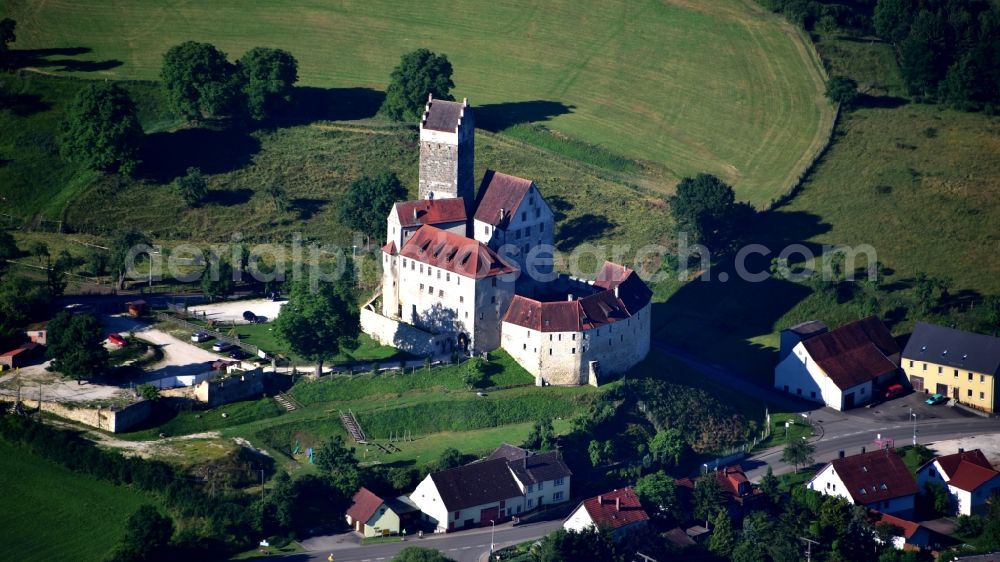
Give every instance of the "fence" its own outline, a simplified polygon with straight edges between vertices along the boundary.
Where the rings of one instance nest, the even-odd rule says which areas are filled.
[[[169,322],[173,322],[193,332],[203,332],[212,336],[216,339],[240,347],[245,351],[261,358],[268,359],[268,356],[262,356],[260,348],[256,345],[245,343],[240,341],[238,335],[233,337],[218,331],[189,321],[183,318],[173,315],[161,312],[157,312],[153,315],[159,320]]]

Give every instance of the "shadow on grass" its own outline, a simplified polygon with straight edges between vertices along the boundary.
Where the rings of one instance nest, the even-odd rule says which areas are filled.
[[[591,214],[585,214],[562,223],[558,230],[556,243],[559,250],[568,251],[585,242],[602,238],[618,225],[602,216]]]
[[[906,105],[910,103],[908,99],[901,97],[888,95],[884,96],[875,96],[867,94],[862,94],[857,97],[854,103],[855,108],[869,108],[892,109]]]
[[[51,104],[45,101],[39,96],[35,94],[6,94],[0,93],[0,110],[7,110],[16,116],[21,117],[27,117],[33,114],[49,110],[51,108]]]
[[[553,213],[555,223],[558,222],[566,218],[566,212],[572,209],[573,205],[560,196],[551,196],[546,198],[546,201],[549,205]]]
[[[668,343],[731,366],[740,372],[753,373],[761,384],[770,383],[770,370],[778,359],[772,348],[749,341],[784,327],[776,325],[779,320],[813,292],[809,285],[767,275],[764,280],[754,281],[740,274],[740,270],[752,274],[769,273],[772,258],[792,244],[801,244],[817,256],[822,255],[822,246],[804,241],[830,230],[830,225],[822,222],[818,216],[809,213],[773,211],[762,215],[747,237],[748,243],[760,244],[769,250],[768,254],[751,253],[739,265],[733,254],[722,257],[710,268],[708,281],[697,278],[682,285],[664,303],[654,303],[653,317],[657,319],[657,336]]]
[[[5,66],[11,69],[30,68],[45,68],[66,71],[89,72],[108,70],[123,65],[122,61],[115,59],[100,61],[69,59],[64,58],[56,59],[49,57],[70,57],[89,53],[92,49],[85,47],[71,47],[69,48],[58,48],[13,50],[7,53]]]
[[[320,211],[330,201],[326,199],[310,198],[296,198],[291,201],[293,208],[297,211],[299,220],[307,220],[311,218]]]
[[[385,98],[385,92],[364,87],[346,88],[323,88],[302,86],[295,88],[292,107],[288,115],[276,120],[275,125],[288,126],[306,124],[318,121],[357,120],[375,117]]]
[[[575,107],[555,101],[545,100],[536,100],[483,105],[474,108],[476,121],[476,125],[481,128],[493,132],[498,132],[518,124],[545,122],[560,115],[571,113]]]
[[[216,174],[238,169],[250,163],[252,156],[260,150],[260,141],[245,132],[231,129],[219,130],[200,128],[192,128],[168,132],[154,133],[146,137],[140,155],[142,162],[138,170],[139,176],[162,183],[169,182],[185,173],[188,167],[196,167],[206,174]]]
[[[238,189],[222,190],[210,190],[203,203],[205,205],[233,206],[243,204],[249,201],[254,193],[251,189],[243,188]]]

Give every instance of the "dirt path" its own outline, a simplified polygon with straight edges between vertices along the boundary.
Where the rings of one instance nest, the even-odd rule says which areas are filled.
[[[83,430],[85,436],[103,447],[118,450],[127,455],[135,455],[145,458],[149,458],[162,449],[173,443],[177,442],[201,439],[216,439],[221,437],[219,430],[144,441],[134,441],[126,440],[95,430],[83,428],[79,425],[59,420],[49,420],[45,422],[64,429],[75,431]]]

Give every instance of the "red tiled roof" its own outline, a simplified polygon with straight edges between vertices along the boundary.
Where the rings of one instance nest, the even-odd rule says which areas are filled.
[[[399,252],[401,256],[450,271],[457,274],[478,279],[517,271],[516,267],[506,262],[490,248],[480,242],[428,225],[419,228],[403,246]]]
[[[898,367],[886,357],[899,352],[899,348],[886,327],[876,316],[870,317],[851,323],[829,332],[812,337],[802,342],[809,355],[842,391],[894,371]]]
[[[456,222],[465,222],[467,218],[464,198],[449,198],[447,199],[433,199],[398,202],[394,204],[393,211],[397,213],[398,218],[402,227],[410,227],[429,224],[434,225]]]
[[[754,493],[753,489],[743,470],[740,466],[730,466],[716,472],[716,477],[718,482],[724,493],[736,499]]]
[[[585,507],[595,526],[616,529],[639,522],[648,520],[649,516],[642,507],[637,496],[631,487],[627,487],[584,500],[581,505]]]
[[[455,132],[468,108],[466,102],[457,102],[438,99],[433,99],[430,95],[429,97],[422,120],[422,128],[445,132]]]
[[[838,459],[832,461],[833,468],[841,479],[855,502],[859,504],[867,504],[920,493],[918,485],[900,457],[891,449],[882,449]]]
[[[633,270],[606,261],[594,285],[605,290],[571,301],[543,302],[521,296],[514,297],[503,321],[530,329],[543,332],[564,332],[589,330],[630,317],[646,306],[653,294]]]
[[[903,531],[902,536],[907,539],[911,538],[920,529],[920,524],[875,510],[868,510],[868,519],[873,526],[883,523],[888,523],[897,527]]]
[[[394,241],[390,241],[381,248],[383,252],[394,256],[397,252],[396,246]]]
[[[29,342],[23,344],[17,348],[6,352],[0,355],[0,357],[13,357],[19,355],[23,353],[32,353],[40,349],[43,345],[33,342]]]
[[[532,181],[487,169],[479,189],[474,219],[503,228],[509,221],[510,214],[516,211],[533,184]],[[501,209],[505,212],[505,216],[501,219]]]
[[[958,466],[948,483],[950,485],[966,491],[973,492],[981,486],[998,476],[1000,472],[993,469],[980,466],[971,462],[963,461]]]
[[[963,461],[977,465],[981,467],[992,469],[992,466],[980,449],[969,450],[953,454],[937,457],[936,460],[939,464],[945,473],[946,478],[951,479],[954,475],[959,466]]]
[[[365,487],[361,487],[353,498],[351,507],[347,510],[346,514],[351,517],[353,521],[361,521],[365,524],[380,506],[384,503],[383,499],[376,495]]]

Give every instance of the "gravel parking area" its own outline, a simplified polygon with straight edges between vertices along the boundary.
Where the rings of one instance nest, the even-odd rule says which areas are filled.
[[[250,300],[229,301],[188,307],[189,312],[200,316],[203,314],[206,319],[230,323],[243,324],[247,323],[243,318],[243,312],[250,311],[256,315],[265,317],[267,322],[275,319],[280,311],[281,306],[288,302],[284,300],[274,302],[269,299],[254,299]]]

